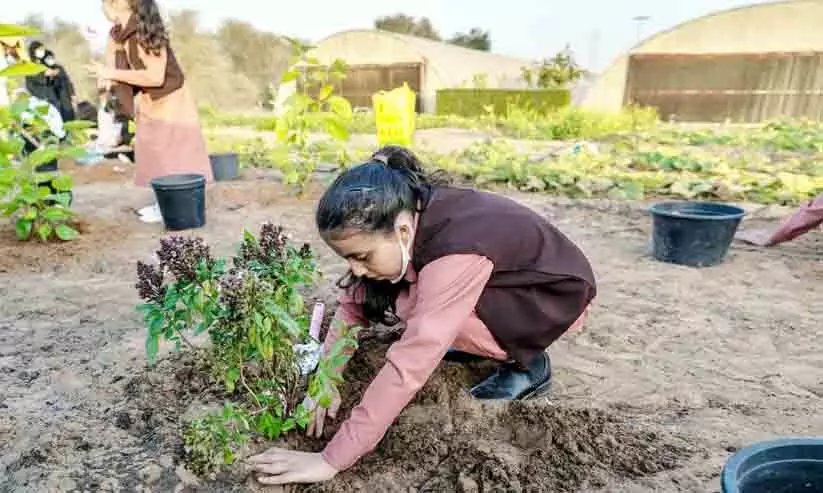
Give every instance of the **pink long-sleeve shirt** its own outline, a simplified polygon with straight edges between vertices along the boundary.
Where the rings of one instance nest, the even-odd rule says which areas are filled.
[[[507,354],[497,343],[491,333],[474,312],[479,298],[492,273],[493,264],[488,258],[473,254],[458,254],[443,257],[428,264],[417,274],[410,266],[405,278],[410,282],[410,289],[397,298],[397,315],[405,324],[405,330],[401,338],[388,349],[386,363],[366,390],[359,405],[355,407],[322,453],[325,460],[338,470],[347,469],[361,457],[375,448],[391,425],[437,367],[448,349],[452,348],[500,360],[507,360]],[[367,325],[359,306],[348,293],[343,293],[335,317],[348,324]],[[334,342],[334,335],[330,332],[326,342],[327,346]]]
[[[814,199],[798,208],[796,212],[782,223],[778,229],[773,232],[769,240],[769,244],[774,245],[792,240],[823,224],[823,192]]]

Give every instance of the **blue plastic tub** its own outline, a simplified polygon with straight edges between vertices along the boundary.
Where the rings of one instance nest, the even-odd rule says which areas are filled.
[[[823,493],[823,438],[788,438],[759,443],[738,451],[728,460],[723,469],[721,477],[722,493]]]
[[[742,208],[725,204],[709,202],[662,202],[652,205],[650,211],[653,218],[652,251],[654,258],[660,261],[694,267],[706,267],[716,265],[722,262],[726,255],[745,212]]]

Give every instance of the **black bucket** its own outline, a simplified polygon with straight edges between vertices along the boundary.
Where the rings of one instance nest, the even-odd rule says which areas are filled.
[[[205,187],[206,181],[204,176],[199,174],[175,174],[156,178],[151,181],[151,185],[155,193],[162,217],[167,229],[174,231],[198,228],[205,225]]]
[[[726,255],[745,212],[742,208],[724,204],[707,202],[664,202],[653,205],[650,209],[653,218],[652,247],[654,258],[660,261],[694,267],[706,267],[721,263]]]
[[[209,157],[215,181],[230,181],[239,178],[239,161],[237,153],[225,153],[221,154],[211,154]]]
[[[755,444],[737,452],[725,464],[721,477],[722,493],[823,493],[823,438],[789,438]]]

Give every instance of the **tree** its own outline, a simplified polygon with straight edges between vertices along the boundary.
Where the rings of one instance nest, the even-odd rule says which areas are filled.
[[[275,34],[271,33],[258,31],[251,24],[236,20],[226,20],[219,28],[216,35],[222,49],[231,60],[234,70],[244,75],[254,83],[261,101],[266,102],[270,97],[270,87],[273,81],[279,80],[288,67],[289,59],[291,51],[288,43]]]
[[[474,27],[467,33],[456,33],[448,42],[452,44],[472,49],[483,51],[491,51],[491,39],[489,31]]]
[[[244,74],[235,71],[230,57],[213,34],[200,31],[197,11],[183,10],[170,16],[168,24],[172,45],[197,102],[201,104],[209,104],[222,109],[238,109],[254,107],[260,100],[254,83]]]
[[[552,57],[536,63],[529,67],[523,67],[521,77],[527,83],[529,87],[550,88],[567,88],[588,73],[588,72],[579,65],[574,58],[574,54],[569,45],[567,45],[560,51]]]
[[[439,41],[444,40],[427,17],[416,18],[402,13],[392,15],[379,17],[374,22],[374,28],[381,30]],[[457,33],[447,40],[446,43],[482,51],[491,51],[491,42],[490,31],[475,27],[467,33]]]
[[[437,41],[443,40],[440,35],[434,28],[430,20],[426,17],[417,18],[399,13],[394,15],[379,17],[375,20],[374,25],[376,29],[425,38]]]

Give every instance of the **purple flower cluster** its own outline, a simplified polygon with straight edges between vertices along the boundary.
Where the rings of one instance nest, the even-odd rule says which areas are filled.
[[[304,243],[299,252],[299,256],[305,260],[311,259],[314,255],[310,245],[308,243]]]
[[[137,261],[137,271],[138,281],[135,286],[141,299],[147,302],[162,302],[165,296],[165,288],[163,285],[163,271],[155,265]]]
[[[210,254],[210,249],[202,238],[196,237],[170,236],[160,241],[160,248],[156,253],[159,260],[161,270],[167,269],[180,281],[192,281],[196,280],[198,265],[202,259],[209,263],[213,261]]]
[[[285,251],[288,241],[288,237],[281,226],[276,226],[269,222],[267,222],[262,225],[259,237],[259,241],[262,253],[267,258],[281,258]]]
[[[244,291],[246,276],[246,272],[237,268],[232,268],[220,279],[219,286],[219,302],[231,310],[232,312],[237,313],[241,311],[243,307],[244,297]]]

